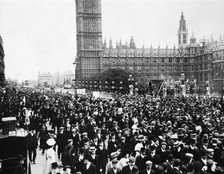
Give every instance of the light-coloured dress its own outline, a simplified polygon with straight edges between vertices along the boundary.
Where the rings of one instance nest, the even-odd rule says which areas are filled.
[[[53,148],[54,147],[47,149],[46,152],[46,160],[44,169],[43,174],[48,174],[51,170],[51,164],[54,162],[56,162],[56,153]]]

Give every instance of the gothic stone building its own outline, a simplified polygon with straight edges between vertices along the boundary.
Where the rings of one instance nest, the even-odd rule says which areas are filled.
[[[202,39],[199,44],[196,40],[196,38],[193,33],[190,39],[188,37],[188,30],[183,13],[181,14],[177,36],[178,44],[177,49],[175,46],[172,48],[160,48],[160,46],[157,48],[145,48],[144,45],[141,49],[136,47],[133,37],[131,37],[130,42],[123,44],[120,40],[114,48],[110,39],[108,47],[106,40],[102,44],[101,4],[101,0],[76,0],[77,26],[77,59],[76,78],[81,79],[85,77],[90,77],[93,75],[111,68],[118,68],[126,70],[138,77],[138,81],[146,82],[152,79],[168,79],[172,81],[178,81],[183,73],[188,82],[196,82],[197,86],[205,87],[209,82],[209,86],[213,89],[218,87],[220,91],[220,83],[222,83],[224,68],[224,63],[221,61],[224,60],[224,45],[222,37],[218,41]]]
[[[0,37],[0,87],[4,87],[5,81],[5,70],[4,57],[3,42],[1,36]]]

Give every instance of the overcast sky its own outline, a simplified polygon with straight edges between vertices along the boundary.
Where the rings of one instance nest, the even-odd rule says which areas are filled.
[[[9,78],[22,80],[29,79],[37,79],[38,72],[63,72],[74,69],[72,64],[76,55],[76,35],[75,12],[75,0],[0,0],[0,34],[3,38],[5,53],[6,77]],[[145,47],[158,47],[159,44],[162,49],[167,45],[171,48],[177,44],[177,31],[181,13],[183,10],[187,25],[190,37],[193,31],[198,40],[204,37],[209,38],[213,35],[218,40],[220,35],[224,36],[224,1],[222,0],[128,0],[102,0],[103,39],[112,39],[114,44],[121,39],[124,42],[129,41],[131,36],[133,36],[138,47],[142,47],[143,43]]]

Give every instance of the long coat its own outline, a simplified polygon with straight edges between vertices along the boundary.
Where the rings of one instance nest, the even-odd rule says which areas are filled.
[[[118,174],[122,174],[122,172],[118,167],[117,172],[117,173],[114,172],[113,168],[110,168],[106,174]]]
[[[139,173],[142,174],[148,174],[146,170],[146,169],[141,172]],[[152,169],[151,168],[150,174],[156,174],[156,172]]]
[[[133,170],[131,170],[128,164],[127,166],[123,167],[122,172],[122,174],[138,174],[139,172],[138,168],[135,166],[131,169]]]
[[[95,166],[91,163],[88,169],[85,167],[82,174],[96,174],[96,170]]]
[[[26,138],[27,142],[27,145],[28,149],[33,149],[37,148],[38,144],[38,139],[36,134],[31,135],[31,133],[29,133]]]

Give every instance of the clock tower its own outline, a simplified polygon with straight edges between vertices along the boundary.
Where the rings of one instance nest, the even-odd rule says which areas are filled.
[[[188,30],[186,26],[186,22],[184,18],[183,11],[181,14],[181,18],[179,22],[178,37],[178,47],[179,49],[183,49],[186,48],[186,47],[188,43]]]
[[[77,62],[76,69],[76,79],[81,79],[86,77],[90,77],[99,73],[100,73],[102,68],[101,64],[102,56],[102,23],[101,4],[101,0],[76,0],[76,28],[77,50],[77,56],[75,62]]]

